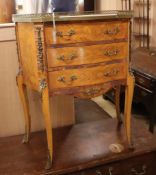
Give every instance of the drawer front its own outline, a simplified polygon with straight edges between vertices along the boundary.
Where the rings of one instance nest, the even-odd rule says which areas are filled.
[[[103,41],[108,41],[118,39],[127,39],[128,37],[128,22],[122,22],[124,21],[118,22],[120,21],[116,21],[112,22],[98,22],[72,23],[60,24],[62,23],[56,24],[56,31],[51,27],[53,26],[47,26],[45,27],[46,43],[49,44],[58,44],[73,43],[84,42]]]
[[[125,175],[127,174],[122,174],[121,166],[119,170],[119,166],[115,167],[115,164],[112,168],[111,166],[109,167],[110,166],[106,167],[108,166],[98,167],[90,169],[75,173],[71,174],[67,174],[70,175]]]
[[[152,163],[156,161],[156,158],[154,153],[150,153],[148,154],[147,154],[137,157],[129,159],[126,161],[122,163],[122,165],[124,168],[124,174],[127,175],[153,175],[154,169],[155,169],[155,165]]]
[[[127,58],[128,56],[128,43],[126,42],[122,42],[124,43],[117,43],[100,45],[96,45],[77,47],[71,47],[59,48],[53,49],[55,48],[49,48],[47,49],[48,67],[67,66],[74,65],[78,65],[95,63],[99,63],[101,62],[114,60]]]
[[[114,163],[112,163],[108,165],[107,164],[102,166],[97,167],[86,170],[71,174],[69,175],[154,175],[155,173],[155,166],[154,164],[156,160],[155,155],[149,154],[148,156],[148,154],[144,156],[140,156],[136,158],[132,158],[127,160],[121,161]]]
[[[144,98],[148,96],[153,95],[153,91],[151,91],[145,88],[144,87],[137,84],[135,84],[135,95],[136,95],[141,98]]]
[[[147,89],[147,90],[151,90],[152,91],[154,87],[154,81],[153,83],[152,79],[149,78],[142,75],[138,73],[134,73],[136,84],[137,84]]]
[[[115,64],[104,65],[93,67],[87,68],[71,69],[59,71],[49,72],[49,83],[50,89],[65,88],[72,87],[85,86],[90,85],[94,85],[115,80],[124,79],[125,79],[126,75],[126,65],[125,67],[124,63],[117,63]]]

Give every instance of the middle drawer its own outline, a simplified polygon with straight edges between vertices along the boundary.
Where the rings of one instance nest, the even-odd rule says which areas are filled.
[[[78,65],[88,64],[97,63],[114,60],[119,59],[123,59],[128,57],[128,43],[126,42],[122,42],[120,43],[116,43],[99,45],[83,46],[72,47],[56,48],[47,48],[48,68],[55,67],[63,66]]]
[[[126,78],[126,63],[115,63],[113,64],[109,64],[96,66],[92,67],[75,69],[69,69],[57,71],[49,72],[49,84],[50,90],[61,88],[66,88],[94,85],[101,84],[107,82],[118,80],[121,80]]]

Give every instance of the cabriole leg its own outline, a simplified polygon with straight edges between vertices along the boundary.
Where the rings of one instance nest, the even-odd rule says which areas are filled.
[[[22,74],[19,73],[17,76],[17,81],[18,89],[19,93],[23,108],[24,112],[25,122],[25,134],[23,139],[23,143],[28,143],[30,138],[31,122],[31,118],[29,112],[29,106],[27,94],[26,85],[24,85],[23,78]]]
[[[48,151],[48,158],[47,163],[45,169],[50,169],[52,165],[53,151],[53,146],[52,131],[52,127],[50,114],[49,101],[49,94],[48,87],[45,87],[42,91],[42,107],[45,123],[47,137]]]
[[[131,110],[133,97],[134,87],[134,77],[132,75],[128,75],[126,88],[125,89],[125,102],[124,117],[125,130],[128,143],[129,147],[132,148],[133,148],[131,137]]]

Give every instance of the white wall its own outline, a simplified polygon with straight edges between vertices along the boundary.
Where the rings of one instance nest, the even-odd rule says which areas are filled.
[[[97,0],[97,10],[116,10],[117,8],[117,1],[119,0]]]
[[[151,33],[152,31],[151,45],[152,47],[156,47],[156,36],[155,32],[156,26],[156,0],[153,0],[152,5],[153,3],[152,15],[153,13],[152,18],[153,16],[152,21],[152,30]]]

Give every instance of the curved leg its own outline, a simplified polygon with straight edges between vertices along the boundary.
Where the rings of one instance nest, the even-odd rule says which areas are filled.
[[[122,120],[120,110],[120,94],[121,86],[119,85],[120,86],[116,86],[115,91],[115,103],[117,118],[118,122],[118,126],[121,126],[122,122]]]
[[[131,137],[131,111],[132,103],[134,88],[134,77],[132,75],[128,75],[126,88],[125,91],[125,104],[124,115],[125,131],[129,147],[132,148],[133,148]]]
[[[45,87],[42,91],[42,107],[45,123],[47,137],[48,151],[48,158],[47,163],[45,169],[50,169],[52,164],[53,152],[53,147],[52,132],[52,127],[50,114],[49,103],[49,94],[48,87]]]
[[[27,93],[26,89],[26,85],[24,85],[23,78],[22,74],[19,73],[16,78],[17,78],[17,82],[19,93],[23,108],[24,112],[25,122],[25,134],[23,139],[23,143],[28,143],[30,138],[31,123],[31,119],[29,113],[29,107]]]

